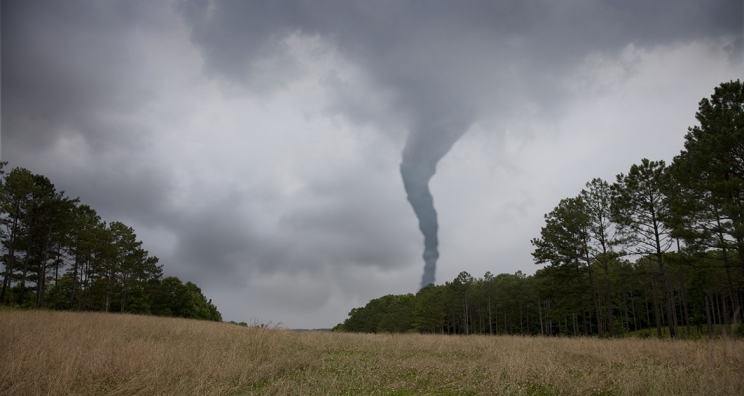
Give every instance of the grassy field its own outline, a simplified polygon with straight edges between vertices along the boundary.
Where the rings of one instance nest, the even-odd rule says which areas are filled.
[[[542,395],[561,394],[630,395],[663,394],[667,395],[744,394],[744,342],[726,339],[709,341],[666,341],[632,338],[613,340],[582,338],[556,338],[408,335],[368,335],[286,331],[244,327],[225,323],[112,314],[0,310],[0,395],[81,394],[143,395],[156,394],[237,395],[241,394],[294,395],[420,395]]]

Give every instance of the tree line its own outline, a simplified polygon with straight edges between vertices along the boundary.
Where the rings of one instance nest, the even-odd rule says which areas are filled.
[[[355,332],[408,332],[464,334],[597,335],[615,337],[630,332],[675,338],[681,336],[714,335],[735,330],[742,334],[741,309],[744,289],[744,91],[740,80],[719,84],[712,96],[701,101],[696,115],[699,125],[688,128],[683,149],[670,163],[645,159],[617,176],[613,184],[595,177],[576,196],[562,200],[546,217],[539,237],[532,239],[534,263],[544,266],[532,276],[488,273],[478,280],[466,272],[444,285],[429,285],[415,294],[385,296],[371,301],[365,307],[352,309],[348,318],[334,329]]]
[[[3,267],[0,304],[24,307],[64,310],[118,312],[172,316],[221,321],[221,315],[211,300],[207,300],[198,286],[190,282],[184,283],[176,277],[163,277],[163,267],[156,256],[150,256],[137,238],[134,229],[120,222],[105,222],[90,205],[81,204],[79,198],[68,198],[63,191],[58,191],[48,178],[19,167],[6,172],[7,161],[0,164],[0,241]]]

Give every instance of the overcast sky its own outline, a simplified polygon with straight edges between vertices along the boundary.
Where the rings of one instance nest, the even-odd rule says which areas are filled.
[[[544,217],[561,199],[577,195],[585,183],[596,177],[610,181],[643,158],[670,161],[682,148],[686,127],[694,125],[698,102],[722,82],[744,77],[742,0],[622,1],[148,1],[22,1],[2,1],[2,160],[49,177],[56,187],[92,206],[108,221],[121,221],[135,228],[146,249],[161,259],[166,275],[197,283],[228,320],[274,322],[292,328],[329,328],[345,319],[349,310],[384,294],[417,292],[421,278],[423,239],[400,176],[401,153],[410,134],[425,147],[449,136],[461,136],[439,163],[430,185],[439,218],[439,254],[436,283],[450,281],[462,270],[480,278],[485,273],[535,272],[529,239],[539,236]]]

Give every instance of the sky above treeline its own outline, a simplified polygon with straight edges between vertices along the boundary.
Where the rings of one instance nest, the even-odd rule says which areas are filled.
[[[682,148],[687,127],[694,125],[698,102],[722,82],[744,77],[744,11],[741,0],[621,1],[132,1],[23,1],[2,1],[2,160],[49,177],[57,188],[93,207],[107,221],[121,221],[135,228],[146,249],[161,259],[166,275],[197,283],[228,320],[280,323],[289,328],[325,328],[345,320],[349,310],[384,294],[417,292],[422,277],[424,240],[401,179],[402,152],[407,143],[423,153],[445,151],[429,184],[438,216],[439,255],[435,283],[450,281],[462,270],[480,278],[485,272],[534,274],[530,239],[539,236],[544,216],[563,198],[577,195],[586,182],[596,177],[610,181],[643,158],[670,161]]]

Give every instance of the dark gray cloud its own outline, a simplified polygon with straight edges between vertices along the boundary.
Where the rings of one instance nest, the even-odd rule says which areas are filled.
[[[531,89],[532,100],[548,104],[554,98],[544,91],[555,89],[560,77],[592,52],[615,53],[630,44],[650,48],[659,45],[730,35],[741,36],[742,3],[735,0],[629,2],[473,1],[454,3],[446,1],[408,2],[323,1],[310,3],[299,1],[267,2],[212,2],[199,0],[179,2],[179,7],[190,27],[192,40],[202,48],[207,72],[239,83],[250,84],[255,66],[281,52],[286,36],[293,34],[319,35],[338,46],[344,55],[361,65],[378,83],[395,91],[400,104],[416,123],[420,116],[441,114],[444,106],[449,113],[465,110],[472,116],[483,110],[477,104],[484,95],[506,96],[502,103],[507,103],[516,90]]]
[[[147,80],[147,71],[138,60],[142,53],[135,39],[136,35],[145,35],[160,28],[158,16],[168,9],[151,2],[142,1],[104,3],[92,1],[61,2],[23,1],[7,1],[2,4],[2,68],[3,140],[16,149],[46,147],[63,132],[83,134],[87,143],[97,149],[103,146],[129,146],[136,149],[148,131],[139,128],[112,122],[106,117],[115,114],[130,114],[153,99],[157,82]],[[13,152],[6,152],[6,156],[13,158]]]
[[[390,201],[396,201],[401,198],[380,184],[380,177],[373,172],[366,174],[367,180],[358,177],[366,172],[358,169],[355,174],[343,173],[330,180],[313,180],[301,191],[282,203],[288,209],[270,229],[256,229],[245,209],[255,197],[229,191],[225,197],[212,201],[193,213],[173,213],[173,219],[166,220],[178,239],[171,260],[182,264],[176,272],[226,288],[242,288],[247,277],[266,277],[278,272],[293,275],[300,273],[321,273],[325,268],[364,267],[391,270],[409,262],[415,252],[410,245],[399,243],[410,235],[406,208],[402,205],[390,205]],[[282,200],[278,195],[272,199]]]
[[[403,205],[390,206],[390,202],[400,199],[397,194],[392,194],[379,179],[379,175],[359,170],[357,174],[346,174],[336,175],[333,180],[320,180],[294,198],[299,204],[296,211],[289,213],[281,219],[278,233],[284,240],[281,246],[275,246],[286,253],[273,263],[266,258],[263,270],[270,272],[276,266],[300,264],[296,267],[306,270],[328,265],[334,266],[355,265],[385,269],[393,269],[408,261],[412,252],[409,246],[398,243],[409,231]]]
[[[155,100],[157,83],[148,79],[148,69],[138,60],[142,55],[142,48],[138,46],[137,34],[145,36],[162,29],[159,19],[168,8],[144,1],[102,3],[94,1],[56,2],[30,1],[3,1],[2,9],[2,158],[14,166],[24,166],[50,177],[61,188],[83,197],[84,201],[115,219],[123,217],[146,219],[163,208],[166,195],[170,187],[167,172],[155,166],[149,158],[131,155],[147,148],[151,141],[152,126],[130,116]],[[60,161],[70,160],[63,167]]]

